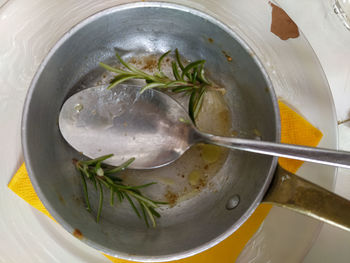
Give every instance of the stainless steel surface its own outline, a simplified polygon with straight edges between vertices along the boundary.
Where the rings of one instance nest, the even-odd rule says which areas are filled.
[[[199,139],[198,140],[234,149],[247,151],[256,153],[288,158],[334,166],[350,169],[350,152],[342,151],[320,148],[278,143],[255,140],[216,136],[208,134],[199,133]]]
[[[78,151],[91,158],[96,158],[100,156],[113,153],[113,157],[108,159],[106,163],[117,166],[134,156],[135,160],[129,167],[137,169],[151,169],[166,165],[178,159],[190,146],[190,138],[193,131],[189,125],[180,120],[191,122],[185,109],[169,96],[156,90],[147,90],[141,94],[139,87],[124,85],[119,85],[111,90],[107,90],[105,86],[92,87],[81,91],[75,94],[64,103],[59,116],[59,125],[61,133],[68,143]]]
[[[269,203],[288,208],[303,214],[325,222],[345,230],[350,231],[350,201],[306,180],[287,171],[280,167],[278,167],[273,180],[266,196],[264,197],[263,202]]]
[[[231,110],[232,125],[249,137],[253,137],[253,130],[258,129],[266,140],[279,142],[279,115],[277,101],[267,75],[251,49],[230,29],[208,15],[183,6],[163,3],[140,2],[108,9],[90,17],[69,31],[51,50],[42,63],[31,84],[24,107],[22,126],[23,149],[26,165],[33,185],[39,197],[52,216],[69,232],[79,229],[83,235],[82,241],[91,246],[110,255],[131,260],[151,262],[173,260],[189,256],[210,248],[230,235],[251,215],[262,199],[272,178],[277,162],[277,158],[237,151],[230,153],[223,165],[212,180],[217,187],[214,192],[209,188],[205,189],[197,195],[170,208],[163,208],[160,212],[162,216],[156,229],[146,229],[143,222],[136,217],[131,208],[126,205],[111,208],[107,199],[105,203],[99,225],[95,221],[95,215],[86,211],[79,177],[72,164],[72,158],[81,158],[80,154],[67,144],[60,133],[58,125],[59,112],[65,100],[78,90],[87,87],[96,86],[96,82],[102,78],[103,72],[98,65],[99,61],[113,62],[115,48],[126,59],[151,54],[160,54],[168,50],[178,48],[185,58],[192,60],[205,58],[208,72],[212,80],[227,88],[225,98]],[[240,203],[235,209],[226,210],[226,202],[235,194],[240,196]],[[163,185],[160,179],[158,184],[145,193],[159,198],[158,193]],[[90,194],[93,211],[97,206],[98,200],[96,192],[91,188]],[[166,176],[170,173],[165,167],[149,171],[150,174],[162,172]],[[142,176],[144,172],[140,171],[135,178],[146,181],[148,177]],[[234,62],[229,62],[222,52],[223,50],[233,58]]]
[[[151,169],[161,167],[177,160],[188,148],[199,142],[209,143],[233,149],[318,163],[346,168],[350,168],[350,152],[318,148],[246,139],[217,136],[201,132],[192,123],[185,109],[171,97],[157,90],[147,90],[143,93],[139,94],[140,89],[133,86],[122,85],[112,90],[106,90],[105,86],[94,87],[83,90],[75,94],[64,103],[59,118],[59,124],[62,134],[66,141],[78,151],[91,158],[96,158],[102,155],[114,153],[114,156],[106,163],[117,166],[134,156],[135,160],[129,167],[136,169]]]

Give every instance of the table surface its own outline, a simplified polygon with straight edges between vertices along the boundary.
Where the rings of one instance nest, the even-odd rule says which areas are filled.
[[[326,75],[332,92],[337,113],[339,137],[339,149],[350,151],[350,122],[343,122],[350,119],[350,31],[345,28],[341,21],[334,12],[333,7],[334,1],[326,0],[295,1],[289,0],[279,0],[278,2],[296,23],[303,32],[313,48],[319,59]],[[303,262],[349,262],[350,254],[350,233],[335,228],[325,224],[322,229],[318,238]],[[338,169],[337,179],[335,189],[336,193],[350,199],[350,170],[342,169]],[[344,4],[350,7],[350,2],[344,0]]]
[[[307,1],[277,0],[278,4],[285,10],[296,23],[303,32],[313,48],[321,63],[329,83],[335,103],[337,113],[339,137],[339,148],[350,151],[350,121],[346,122],[350,117],[350,31],[346,29],[333,10],[333,0],[311,0]],[[306,263],[317,262],[349,262],[350,254],[350,232],[343,231],[331,226],[324,224],[318,237],[304,260]],[[350,199],[350,170],[338,169],[338,173],[335,188],[336,193]],[[4,4],[6,4],[6,0],[0,0],[0,7]],[[342,1],[350,7],[349,0]],[[6,108],[6,105],[0,105],[0,110]],[[14,157],[15,153],[7,153],[7,155]],[[23,160],[18,160],[19,165]]]

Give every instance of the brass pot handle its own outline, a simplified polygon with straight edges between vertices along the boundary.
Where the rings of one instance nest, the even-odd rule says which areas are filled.
[[[293,174],[278,166],[275,173],[273,180],[262,202],[269,203],[279,206],[288,208],[298,212],[339,227],[346,230],[350,231],[350,201],[339,196],[294,174]]]

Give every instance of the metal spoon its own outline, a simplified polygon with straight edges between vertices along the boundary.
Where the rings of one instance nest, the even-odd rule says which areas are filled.
[[[164,93],[154,90],[147,90],[140,95],[140,89],[133,86],[119,85],[115,90],[107,90],[105,86],[99,86],[86,89],[79,92],[70,97],[64,104],[59,115],[59,126],[62,134],[66,141],[74,148],[90,158],[96,158],[103,155],[113,153],[113,157],[106,162],[117,166],[135,156],[135,160],[129,167],[136,169],[148,169],[164,166],[176,160],[188,149],[193,145],[200,142],[214,144],[234,149],[319,163],[329,165],[350,168],[350,153],[341,151],[253,140],[216,136],[200,132],[193,124],[184,108],[173,99]]]

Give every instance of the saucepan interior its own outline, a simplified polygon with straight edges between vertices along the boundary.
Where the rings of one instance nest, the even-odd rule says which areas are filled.
[[[32,83],[26,100],[23,118],[23,144],[25,159],[33,185],[39,196],[53,217],[68,231],[72,233],[78,230],[82,233],[82,241],[110,255],[133,260],[154,261],[168,260],[185,257],[209,248],[225,238],[238,228],[254,210],[261,200],[270,182],[276,163],[275,158],[236,151],[231,151],[225,162],[212,179],[208,187],[204,188],[196,195],[172,206],[161,208],[161,217],[156,228],[146,228],[144,222],[136,217],[132,209],[125,203],[112,208],[106,199],[100,222],[96,223],[95,214],[86,211],[80,178],[72,163],[72,159],[81,157],[79,153],[71,148],[61,136],[57,122],[61,106],[67,97],[77,90],[95,84],[103,72],[97,63],[101,61],[113,61],[116,49],[125,59],[151,54],[159,54],[169,50],[178,49],[184,58],[191,60],[206,59],[206,70],[210,79],[226,89],[225,99],[230,108],[233,129],[242,137],[253,138],[258,133],[264,140],[279,141],[279,120],[276,99],[269,80],[253,52],[234,32],[214,18],[190,8],[172,4],[147,2],[118,6],[101,12],[80,23],[64,36],[52,49],[40,67]],[[239,196],[239,204],[235,209],[227,210],[226,205],[233,195]],[[91,187],[90,196],[94,212],[97,206],[97,193]],[[165,174],[167,167],[152,171],[148,171],[142,180],[147,180],[149,174]],[[160,179],[158,188],[154,186],[149,190],[151,195],[156,196],[163,183]]]

